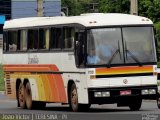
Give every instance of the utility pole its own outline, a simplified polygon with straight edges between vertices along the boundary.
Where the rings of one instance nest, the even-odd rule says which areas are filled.
[[[97,5],[98,7],[98,3],[90,3],[89,6],[90,6],[90,10],[92,13],[97,12],[98,12]]]
[[[137,15],[138,15],[138,0],[130,0],[130,14]]]
[[[37,0],[37,16],[39,17],[43,17],[44,16],[43,11],[44,13],[43,4],[43,0]]]

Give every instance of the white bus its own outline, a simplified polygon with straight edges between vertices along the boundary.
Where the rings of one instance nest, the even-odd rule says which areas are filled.
[[[117,106],[128,106],[132,110],[139,110],[143,99],[156,99],[157,90],[156,57],[155,43],[153,29],[153,24],[151,20],[147,18],[138,16],[123,14],[114,14],[97,13],[93,14],[83,14],[80,16],[64,17],[44,17],[24,18],[7,21],[4,26],[4,52],[3,61],[5,74],[6,90],[7,95],[13,98],[17,99],[18,107],[30,109],[37,108],[37,107],[44,108],[47,103],[56,103],[69,104],[73,111],[85,110],[85,109],[90,107],[91,104],[106,104],[117,103]]]

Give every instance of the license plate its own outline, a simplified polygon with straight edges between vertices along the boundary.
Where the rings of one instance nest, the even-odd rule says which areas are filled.
[[[131,90],[123,90],[125,91],[120,91],[120,95],[131,95]]]

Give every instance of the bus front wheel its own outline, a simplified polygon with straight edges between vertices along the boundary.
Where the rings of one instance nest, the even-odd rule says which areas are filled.
[[[78,96],[77,89],[75,84],[74,82],[71,86],[70,94],[69,103],[70,101],[69,105],[70,103],[70,108],[75,112],[81,111],[84,110],[82,111],[88,110],[88,108],[92,105],[90,104],[79,104],[78,101]]]
[[[70,108],[75,112],[77,112],[79,109],[78,98],[77,89],[75,84],[74,82],[71,86],[70,95]]]
[[[158,92],[157,103],[157,105],[160,110],[160,97]]]
[[[20,83],[18,91],[18,102],[21,108],[25,109],[26,107],[25,94],[25,86],[21,83]]]

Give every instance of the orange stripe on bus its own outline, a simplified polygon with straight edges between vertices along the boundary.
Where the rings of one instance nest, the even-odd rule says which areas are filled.
[[[47,74],[47,75],[44,73],[45,74],[40,74],[40,76],[41,76],[44,87],[45,95],[47,100],[50,99],[49,102],[61,102],[66,103],[67,101],[66,92],[65,94],[65,89],[63,81],[61,74]],[[55,66],[57,65],[50,65],[52,64],[46,65],[34,65],[36,64],[32,65],[31,64],[29,65],[4,65],[3,69],[4,69],[5,72],[15,72],[16,75],[16,72],[24,72],[26,73],[31,72],[59,72],[59,69]],[[46,80],[47,78],[48,82],[47,84]]]
[[[58,75],[53,75],[55,76],[56,82],[58,84],[56,84],[58,88],[58,91],[60,96],[58,97],[60,97],[60,101],[65,102],[67,101],[67,97],[66,97],[64,83],[62,77],[60,74],[56,74]],[[55,66],[51,66],[51,70],[54,71],[59,71],[57,67]]]
[[[143,67],[134,66],[130,67],[132,66],[128,67],[119,67],[105,68],[96,68],[96,75],[106,75],[119,74],[123,74],[138,73],[146,73],[153,72],[153,66],[141,66]]]

